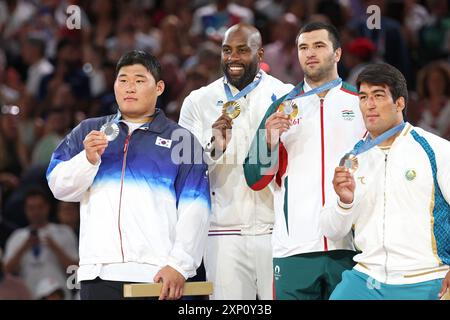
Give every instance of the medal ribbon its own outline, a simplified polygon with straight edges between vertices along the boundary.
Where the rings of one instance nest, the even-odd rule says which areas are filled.
[[[282,102],[286,101],[287,100],[291,100],[294,98],[300,97],[304,97],[320,93],[331,89],[341,84],[343,80],[339,77],[335,79],[326,83],[307,92],[305,92],[301,93],[303,81],[297,84],[286,96],[283,100]]]
[[[262,74],[258,73],[255,80],[249,84],[243,89],[234,96],[233,95],[230,88],[227,83],[224,82],[224,87],[227,98],[227,101],[235,101],[246,95],[256,88],[260,82],[262,78]]]
[[[369,135],[366,140],[362,140],[356,144],[354,148],[350,153],[356,156],[364,152],[365,152],[381,143],[394,135],[399,132],[405,127],[406,124],[403,120],[400,124],[390,129],[379,136],[373,140]]]

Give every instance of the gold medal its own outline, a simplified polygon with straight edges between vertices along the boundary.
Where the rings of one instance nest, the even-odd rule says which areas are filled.
[[[238,117],[240,113],[240,104],[235,101],[227,101],[223,106],[222,113],[228,116],[232,119],[234,119]]]
[[[348,169],[350,173],[354,173],[358,168],[358,160],[356,156],[350,153],[347,153],[340,161],[339,166],[343,166]]]
[[[112,141],[116,139],[119,134],[119,128],[116,122],[108,122],[103,125],[100,130],[102,132],[105,134],[108,141]]]
[[[297,105],[294,101],[290,100],[289,101],[285,101],[279,105],[279,111],[286,115],[287,115],[292,119],[296,118],[299,112],[299,109]]]

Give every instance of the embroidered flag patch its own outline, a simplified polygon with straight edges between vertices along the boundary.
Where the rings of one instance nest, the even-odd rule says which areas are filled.
[[[344,120],[351,121],[355,118],[355,114],[354,114],[353,110],[342,110],[342,116]]]
[[[158,136],[155,143],[156,145],[168,148],[170,148],[172,143],[172,140],[168,139],[165,139]]]

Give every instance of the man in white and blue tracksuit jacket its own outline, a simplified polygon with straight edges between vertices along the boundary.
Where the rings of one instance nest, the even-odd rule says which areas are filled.
[[[123,297],[123,284],[129,282],[163,282],[160,299],[176,299],[181,297],[184,281],[195,275],[203,254],[209,223],[210,202],[207,166],[203,160],[203,150],[192,134],[167,118],[161,110],[155,109],[156,98],[164,91],[164,84],[160,78],[160,65],[154,57],[142,51],[132,51],[122,57],[117,66],[117,77],[114,88],[120,111],[115,115],[84,120],[62,142],[55,151],[47,172],[48,184],[57,200],[81,202],[80,217],[80,260],[77,279],[81,282],[81,299],[119,299]],[[98,130],[106,123],[112,124],[109,131],[119,131],[116,140],[108,142],[105,134]]]
[[[334,208],[324,208],[321,217],[321,227],[325,235],[334,240],[342,238],[353,228],[355,245],[361,252],[354,257],[356,265],[352,270],[343,272],[342,280],[329,299],[419,299],[436,300],[448,290],[450,283],[450,142],[403,121],[403,113],[408,97],[406,81],[398,70],[388,64],[374,64],[365,68],[358,77],[357,83],[361,110],[370,137],[355,146],[354,151],[357,155],[357,165],[353,166],[353,174],[343,166],[336,168],[333,184],[339,200]],[[370,139],[376,140],[379,144],[358,155],[357,150],[362,150]]]

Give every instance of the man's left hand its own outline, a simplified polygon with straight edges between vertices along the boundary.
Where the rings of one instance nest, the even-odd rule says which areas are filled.
[[[174,300],[182,298],[185,279],[182,274],[173,268],[169,266],[165,266],[157,273],[153,279],[155,283],[162,282],[163,285],[160,293],[159,300]]]
[[[444,279],[443,280],[441,289],[439,294],[439,298],[441,298],[449,289],[450,291],[450,270],[446,275]]]

